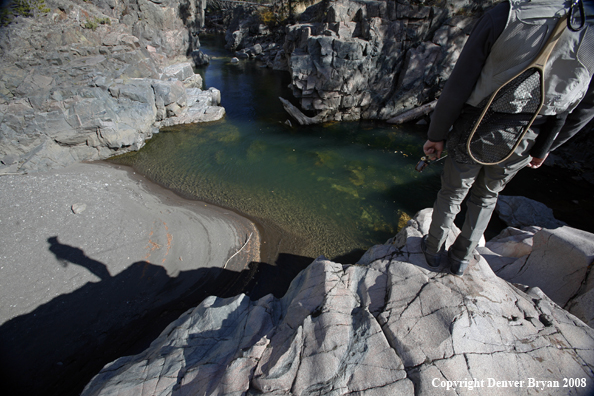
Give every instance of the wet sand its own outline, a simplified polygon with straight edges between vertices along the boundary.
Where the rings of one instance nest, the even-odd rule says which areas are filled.
[[[202,202],[186,200],[136,174],[129,168],[100,163],[80,163],[60,170],[26,175],[0,176],[0,370],[3,384],[15,394],[76,394],[103,365],[121,356],[140,352],[173,320],[186,310],[195,306],[207,295],[229,296],[241,291],[253,277],[260,261],[260,232],[253,222],[231,211]]]

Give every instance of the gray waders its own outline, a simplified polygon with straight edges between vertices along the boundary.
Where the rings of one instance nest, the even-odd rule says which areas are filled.
[[[458,162],[450,156],[446,158],[441,179],[441,187],[434,205],[431,225],[426,242],[426,248],[429,253],[435,254],[439,251],[446,240],[451,226],[460,210],[461,203],[470,192],[467,202],[467,210],[465,220],[460,234],[450,248],[450,254],[460,260],[470,260],[474,250],[481,238],[488,224],[496,204],[498,195],[519,170],[525,167],[531,160],[529,153],[537,135],[534,131],[529,130],[511,156],[501,163],[494,165],[484,165],[473,163],[468,164]]]

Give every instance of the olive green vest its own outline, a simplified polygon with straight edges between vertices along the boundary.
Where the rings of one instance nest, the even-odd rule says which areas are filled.
[[[478,81],[467,103],[476,107],[480,102],[526,67],[537,55],[546,42],[558,19],[569,12],[570,1],[560,0],[510,0],[510,11],[505,29],[494,44],[484,66]],[[545,96],[544,105],[539,114],[552,115],[573,110],[584,96],[594,72],[594,27],[586,22],[586,27],[577,33],[565,28],[546,65],[545,72]],[[586,14],[594,15],[594,0],[584,0]],[[521,112],[522,98],[517,97],[518,107],[514,112]]]

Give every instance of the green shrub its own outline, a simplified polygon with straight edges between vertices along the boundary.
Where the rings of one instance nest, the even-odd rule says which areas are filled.
[[[12,14],[7,8],[3,8],[1,9],[0,10],[0,27],[3,26],[5,26],[9,24],[12,18]]]
[[[12,3],[12,9],[14,13],[14,14],[26,17],[30,17],[33,16],[33,8],[29,2],[30,1],[24,0],[13,0]]]
[[[261,23],[266,25],[270,28],[272,28],[276,26],[279,22],[278,18],[276,13],[274,12],[269,8],[261,8],[257,11],[259,19]]]
[[[99,24],[104,24],[102,25],[108,24],[106,25],[111,25],[111,19],[109,17],[99,18],[95,17],[95,22],[97,22]]]
[[[91,29],[91,30],[95,31],[98,26],[98,25],[102,24],[103,25],[108,24],[106,25],[111,25],[111,21],[109,17],[100,18],[96,17],[95,16],[92,20],[88,19],[87,20],[83,27],[87,29]]]
[[[95,21],[87,19],[86,23],[82,26],[86,29],[90,29],[94,31],[95,31],[98,26],[98,25]]]
[[[36,3],[37,10],[38,10],[42,13],[48,13],[52,10],[46,6],[45,1],[46,0],[33,0],[34,3]]]
[[[15,16],[32,17],[34,16],[36,12],[43,13],[47,13],[51,11],[46,5],[44,0],[13,0],[8,3],[7,7],[0,10],[0,26],[6,26],[12,21]]]

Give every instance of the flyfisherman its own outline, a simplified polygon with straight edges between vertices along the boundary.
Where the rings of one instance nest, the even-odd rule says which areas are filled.
[[[440,157],[447,141],[448,156],[445,160],[440,189],[435,202],[429,234],[422,238],[421,246],[429,267],[439,268],[446,262],[445,245],[449,229],[460,209],[461,203],[468,194],[466,217],[460,234],[447,252],[450,273],[462,275],[473,257],[473,252],[485,230],[495,207],[498,195],[519,170],[525,167],[539,168],[549,153],[567,141],[584,127],[594,116],[594,22],[587,17],[594,16],[594,0],[509,0],[499,4],[484,14],[473,30],[438,101],[429,127],[428,138],[422,149],[426,155]],[[545,55],[544,83],[538,81],[538,76],[511,81],[545,51],[544,48],[550,48],[550,55]],[[541,96],[543,100],[537,105],[528,103]],[[538,88],[528,87],[530,81],[537,81]]]

